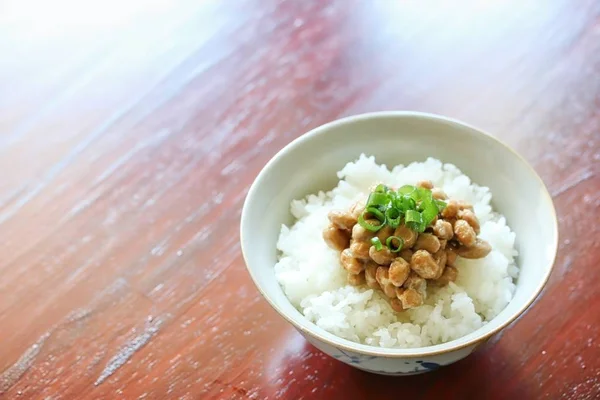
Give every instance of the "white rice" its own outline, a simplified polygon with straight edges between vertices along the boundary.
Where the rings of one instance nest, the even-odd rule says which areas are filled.
[[[277,248],[281,253],[275,268],[276,276],[286,295],[296,308],[318,326],[340,337],[369,345],[385,347],[410,348],[434,345],[461,337],[479,328],[498,314],[510,302],[515,290],[514,280],[519,272],[514,259],[517,254],[514,246],[515,235],[506,224],[505,218],[491,209],[491,194],[488,188],[472,184],[469,178],[453,165],[431,158],[421,163],[413,163],[407,166],[398,165],[390,171],[386,166],[376,164],[374,157],[361,155],[358,160],[348,163],[338,174],[340,181],[332,191],[310,195],[305,199],[291,201],[291,212],[297,220],[292,227],[282,226]],[[339,253],[329,248],[322,239],[321,232],[328,225],[327,213],[334,209],[346,209],[359,199],[365,198],[371,185],[381,182],[394,187],[415,183],[420,180],[431,180],[435,186],[442,188],[450,198],[467,201],[474,205],[474,210],[481,223],[480,237],[489,242],[493,249],[489,255],[479,260],[458,259],[457,264],[459,274],[456,282],[442,288],[428,287],[426,303],[422,306],[399,314],[394,312],[381,292],[364,287],[355,287],[347,284],[345,271],[339,263]]]

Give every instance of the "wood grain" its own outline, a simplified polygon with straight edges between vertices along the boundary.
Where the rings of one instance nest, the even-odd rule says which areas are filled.
[[[1,398],[62,399],[90,398],[355,399],[404,395],[416,398],[592,399],[600,397],[600,279],[598,214],[600,210],[600,3],[594,0],[421,2],[339,0],[319,1],[246,0],[210,1],[49,2],[9,0],[0,4],[0,389]],[[262,166],[283,146],[306,131],[332,119],[363,111],[410,109],[445,114],[485,128],[518,150],[537,170],[551,190],[560,218],[561,243],[556,268],[543,295],[526,315],[469,358],[434,373],[408,378],[381,377],[357,371],[318,352],[271,310],[252,285],[241,258],[238,233],[240,211],[247,189]]]

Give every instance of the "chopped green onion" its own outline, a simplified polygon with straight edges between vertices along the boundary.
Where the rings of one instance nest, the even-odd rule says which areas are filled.
[[[370,214],[373,214],[380,222],[385,223],[385,216],[381,210],[377,207],[373,206],[368,206],[365,211]]]
[[[391,203],[393,204],[393,202],[397,199],[399,195],[398,196],[397,192],[391,190],[387,192],[387,194]]]
[[[429,202],[425,207],[421,215],[423,223],[425,226],[429,226],[430,223],[437,217],[438,213],[438,209],[435,203],[433,202]]]
[[[406,195],[412,193],[415,189],[415,187],[411,185],[404,185],[398,189],[398,194],[402,195]]]
[[[402,216],[399,210],[395,208],[389,208],[387,209],[385,214],[387,223],[389,225],[393,228],[395,229],[400,223],[400,221]]]
[[[421,221],[421,215],[418,211],[414,210],[408,210],[405,215],[406,222],[415,222],[420,223]]]
[[[429,202],[433,201],[432,192],[431,190],[424,188],[418,188],[419,193],[422,201],[426,201]]]
[[[406,213],[408,210],[412,210],[416,209],[416,204],[414,200],[409,197],[404,196],[400,198],[399,203],[399,209],[402,213]]]
[[[382,222],[380,219],[380,223],[379,225],[375,225],[370,223],[365,220],[365,214],[370,213],[368,212],[370,211],[366,210],[358,216],[358,224],[367,230],[372,232],[376,232],[382,228],[385,224],[385,216]],[[377,211],[381,214],[378,210]]]
[[[404,242],[402,238],[395,236],[389,236],[386,241],[386,245],[390,250],[392,252],[399,252],[402,248],[404,244]],[[399,245],[396,247],[393,246],[393,242],[394,240],[398,241]]]
[[[407,221],[406,226],[415,231],[420,233],[424,232],[426,227],[423,223],[412,222],[408,222]]]
[[[446,207],[447,203],[441,200],[439,200],[435,199],[434,201],[436,205],[437,206],[439,211],[441,211]]]
[[[408,210],[406,213],[405,217],[406,225],[410,228],[418,232],[422,232],[424,231],[426,226],[424,224],[422,220],[421,214],[418,211],[414,210]]]
[[[423,232],[437,216],[440,211],[446,206],[445,202],[433,198],[431,190],[410,185],[404,185],[395,191],[383,184],[378,184],[368,198],[365,211],[359,217],[358,222],[364,228],[372,232],[377,232],[387,224],[392,228],[397,228],[404,218],[404,223],[410,228],[418,232]],[[380,224],[375,224],[371,222],[367,222],[368,219],[377,219]]]
[[[377,237],[373,237],[371,240],[372,245],[376,247],[374,248],[378,251],[380,251],[382,248],[383,247],[381,242],[379,238]]]
[[[421,195],[417,188],[415,188],[415,190],[409,194],[409,197],[416,202],[419,202],[421,199]]]
[[[385,193],[389,191],[389,189],[386,185],[382,184],[379,184],[375,189],[374,193]]]
[[[430,201],[431,201],[432,196],[431,191],[425,188],[417,187],[416,187],[412,193],[411,192],[410,196],[415,202]]]
[[[367,202],[367,207],[370,206],[386,206],[389,204],[390,200],[389,196],[387,194],[378,192],[374,192],[369,195]]]

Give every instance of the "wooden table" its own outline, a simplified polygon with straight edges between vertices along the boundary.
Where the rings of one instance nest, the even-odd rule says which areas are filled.
[[[0,4],[0,381],[0,397],[38,399],[127,398],[318,399],[404,398],[463,399],[600,399],[600,105],[600,4],[597,0],[424,2],[334,0],[330,1],[283,1],[279,0],[51,2],[9,0]],[[238,228],[241,207],[250,183],[267,160],[292,139],[325,122],[358,112],[409,109],[445,114],[485,128],[515,148],[534,166],[551,190],[560,218],[561,241],[556,267],[543,295],[525,316],[469,358],[434,373],[408,378],[381,377],[361,372],[332,359],[313,348],[262,300],[245,270],[240,252]]]

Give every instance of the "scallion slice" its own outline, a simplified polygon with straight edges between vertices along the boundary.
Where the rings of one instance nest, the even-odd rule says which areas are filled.
[[[377,212],[383,216],[383,220],[377,220],[381,223],[377,225],[369,223],[365,219],[365,214],[372,213],[368,210],[365,210],[364,212],[359,215],[358,220],[359,225],[363,227],[365,229],[372,232],[376,232],[382,228],[385,224],[385,216],[378,211],[380,210],[375,209]]]
[[[412,193],[415,189],[415,187],[411,185],[404,185],[398,189],[398,194],[403,195],[407,195]]]
[[[437,207],[440,212],[446,207],[447,203],[441,200],[439,200],[435,199],[434,201]]]
[[[414,210],[416,209],[416,205],[415,201],[411,198],[407,196],[401,196],[397,202],[398,208],[400,212],[405,213],[409,210]]]
[[[437,217],[438,213],[438,209],[435,203],[433,202],[428,202],[430,203],[426,204],[421,215],[422,221],[425,226],[429,226],[430,223]]]
[[[386,241],[386,245],[390,250],[392,252],[399,252],[402,248],[404,244],[404,243],[403,239],[397,236],[389,236]],[[394,246],[394,241],[398,241],[398,247]]]
[[[386,185],[382,184],[379,184],[375,189],[374,193],[386,193],[390,190],[389,189]]]
[[[426,226],[423,223],[421,215],[418,211],[414,210],[408,210],[405,215],[405,217],[406,225],[410,228],[418,232],[422,232],[424,231]]]
[[[432,195],[431,196],[431,191],[427,189],[419,187],[416,187],[412,193],[411,192],[410,197],[416,202],[421,202],[426,201],[431,199]]]
[[[414,210],[408,210],[405,215],[406,222],[415,222],[420,223],[421,221],[421,215],[418,211]]]
[[[377,237],[373,237],[371,240],[372,245],[376,247],[374,248],[378,251],[380,251],[383,247],[381,242],[379,238]]]
[[[370,214],[372,214],[375,218],[379,220],[380,222],[385,223],[385,215],[378,207],[374,206],[368,206],[365,211]]]
[[[389,204],[390,200],[389,196],[385,193],[378,192],[374,192],[369,195],[366,206],[374,206],[378,207],[382,206],[386,206]]]
[[[389,225],[393,228],[397,228],[400,223],[401,218],[402,216],[399,210],[395,208],[391,207],[387,209],[385,214],[387,223]]]
[[[432,192],[431,190],[424,188],[419,187],[419,188],[416,189],[418,190],[421,200],[422,201],[429,202],[433,201]]]

